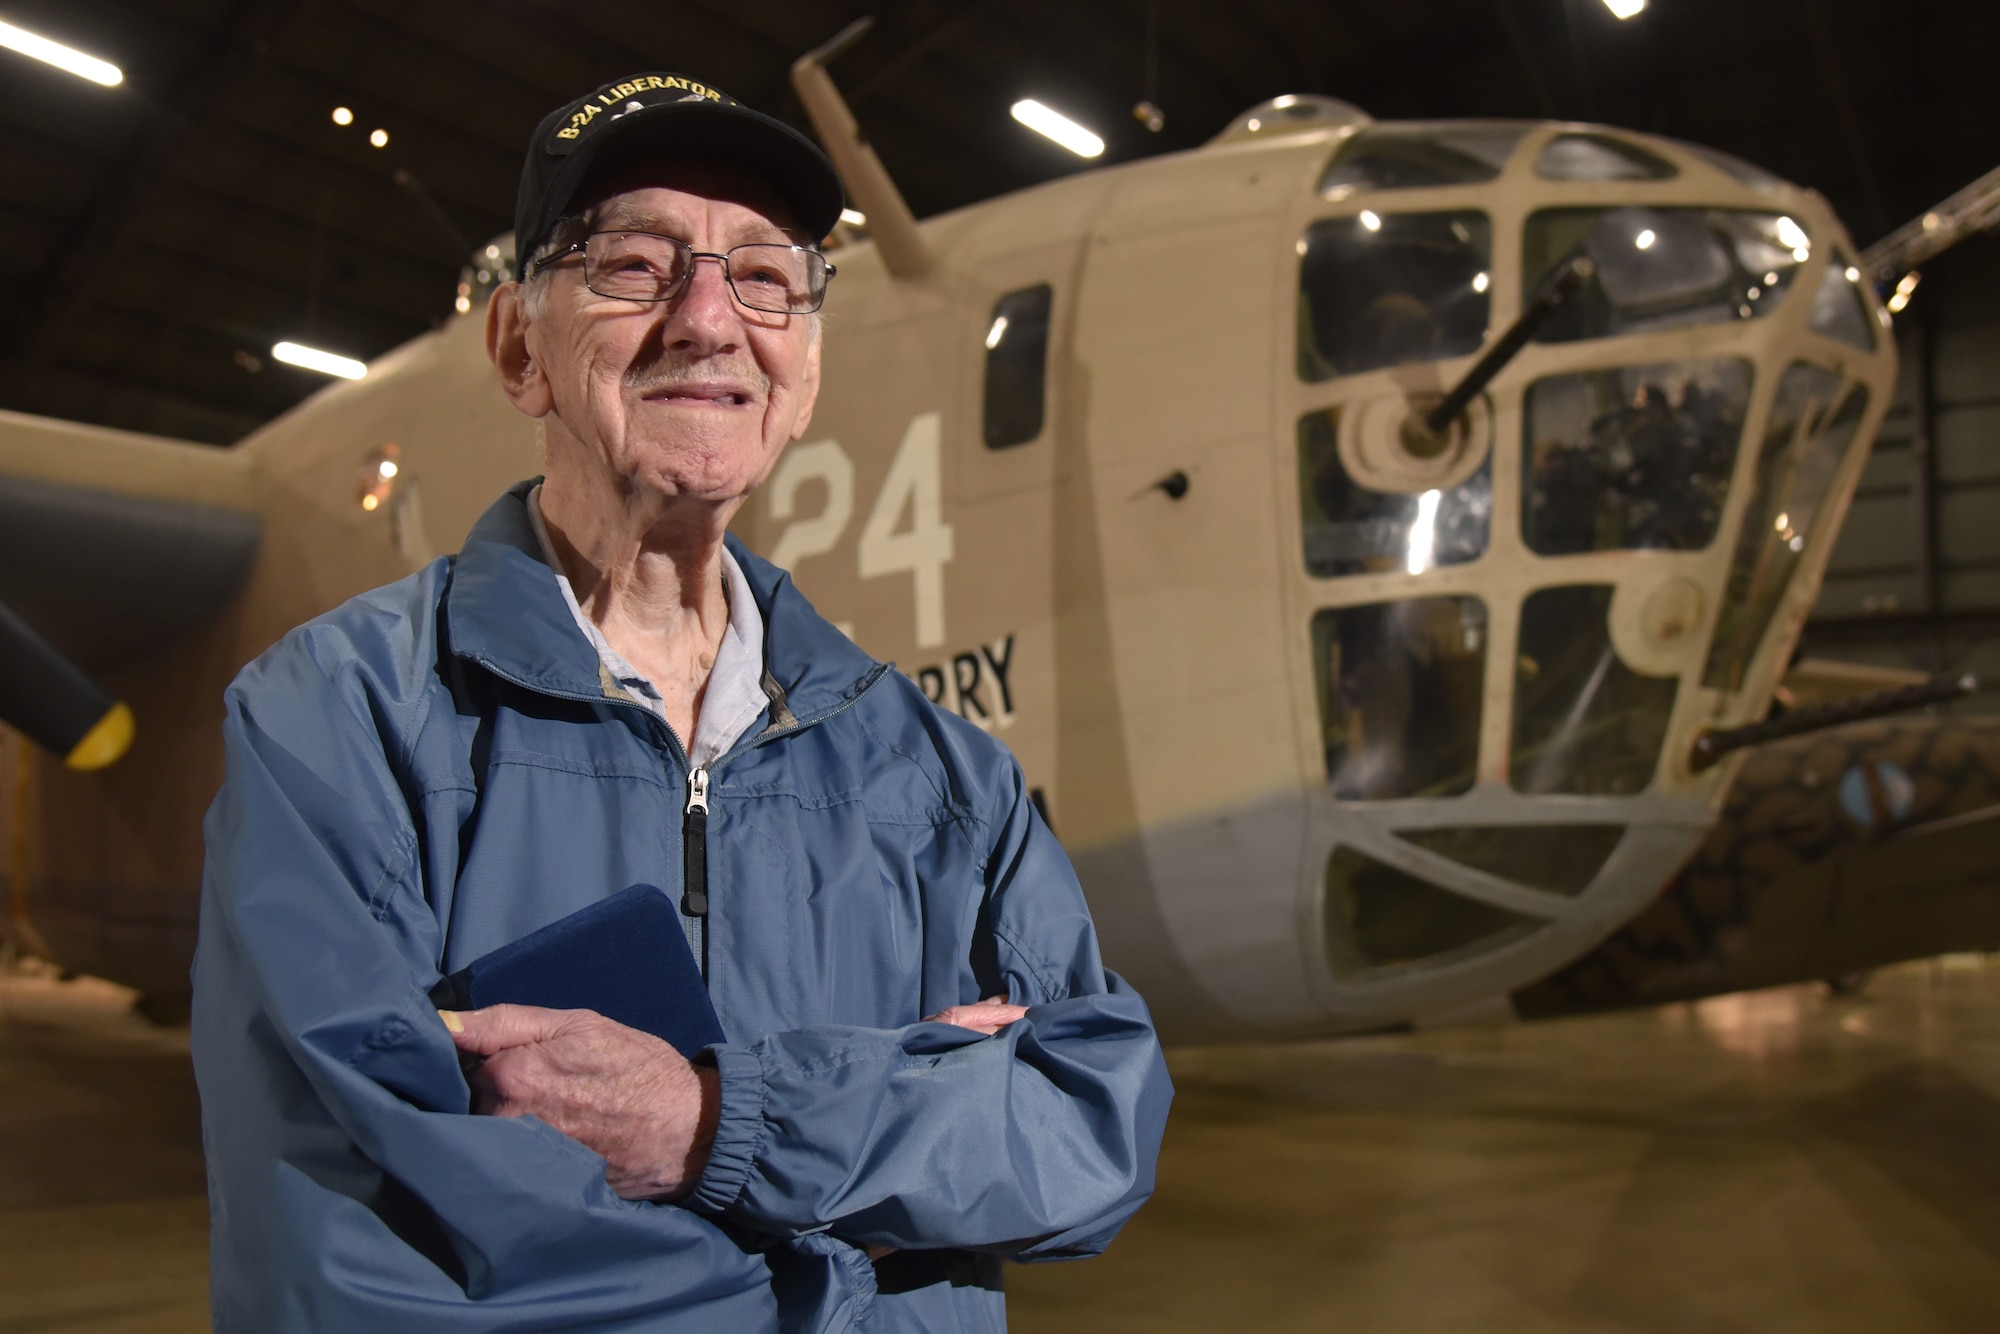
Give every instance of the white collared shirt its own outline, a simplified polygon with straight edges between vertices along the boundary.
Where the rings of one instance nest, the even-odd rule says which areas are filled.
[[[720,555],[729,617],[703,693],[693,738],[682,738],[692,767],[706,768],[735,744],[763,712],[769,701],[762,687],[764,625],[741,569],[725,545]],[[608,676],[633,700],[666,721],[664,698],[654,684],[612,647],[600,629],[581,608],[552,544],[539,504],[540,484],[529,493],[527,509],[538,541],[578,627],[595,648]]]

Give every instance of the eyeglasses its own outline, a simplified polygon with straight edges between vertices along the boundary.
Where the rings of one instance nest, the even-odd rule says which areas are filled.
[[[835,268],[820,252],[803,246],[780,244],[745,244],[723,253],[697,252],[678,238],[640,231],[594,232],[577,243],[537,261],[527,273],[531,277],[576,252],[583,255],[585,285],[594,293],[611,299],[646,302],[668,301],[681,293],[690,281],[697,259],[718,259],[735,299],[747,308],[768,313],[799,314],[819,311]]]

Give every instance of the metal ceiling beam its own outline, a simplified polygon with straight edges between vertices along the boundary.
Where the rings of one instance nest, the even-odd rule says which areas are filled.
[[[73,215],[73,224],[32,278],[13,293],[8,320],[0,328],[0,393],[12,400],[33,383],[37,369],[59,344],[67,305],[92,289],[99,277],[152,221],[153,210],[165,193],[184,152],[210,120],[226,105],[243,75],[275,44],[276,37],[314,0],[235,0],[209,29],[201,58],[189,63],[169,90],[150,99],[155,114],[126,151],[100,172],[97,187]]]

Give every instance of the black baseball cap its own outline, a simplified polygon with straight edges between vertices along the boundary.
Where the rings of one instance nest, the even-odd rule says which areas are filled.
[[[590,182],[617,168],[650,159],[686,156],[738,164],[764,177],[788,203],[801,226],[816,240],[830,234],[844,206],[844,191],[834,166],[811,140],[779,120],[749,108],[715,88],[681,75],[661,72],[635,75],[604,85],[548,114],[534,131],[520,181],[515,215],[516,279],[523,277],[526,262]]]

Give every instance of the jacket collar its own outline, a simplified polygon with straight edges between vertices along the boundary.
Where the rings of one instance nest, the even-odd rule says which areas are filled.
[[[523,687],[561,697],[596,701],[604,696],[598,654],[578,628],[540,551],[527,510],[527,497],[538,477],[512,485],[476,522],[457,558],[445,597],[444,622],[451,651]],[[773,716],[781,723],[786,709],[803,725],[844,706],[887,671],[820,616],[784,571],[753,555],[732,532],[724,538],[743,573],[763,619],[767,692],[775,685]]]

